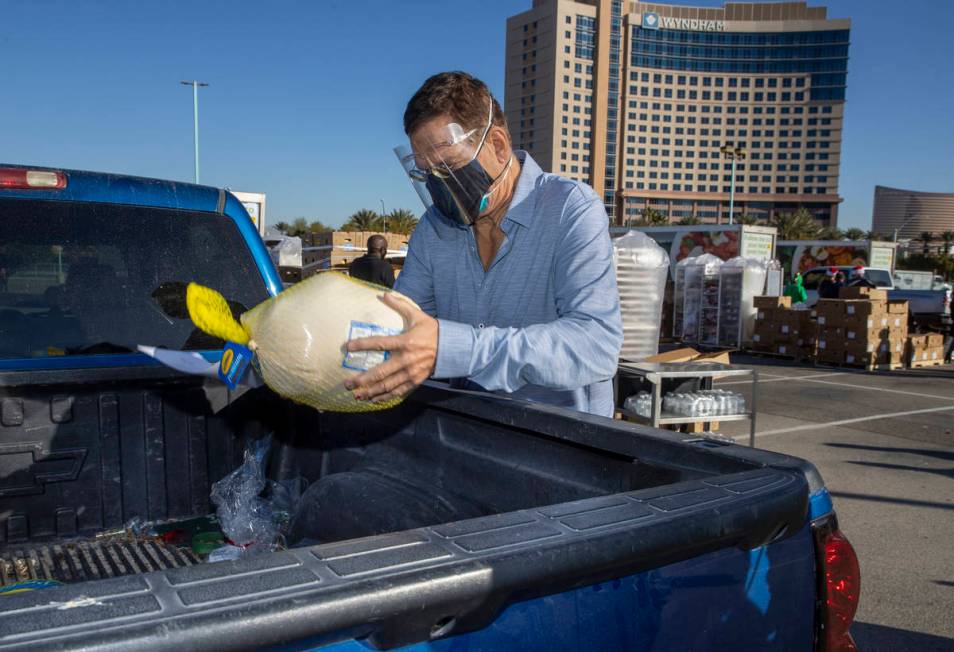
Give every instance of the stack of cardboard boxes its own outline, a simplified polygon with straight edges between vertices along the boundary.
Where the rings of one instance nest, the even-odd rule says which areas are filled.
[[[908,305],[906,301],[888,301],[886,291],[861,287],[841,288],[839,300],[820,299],[816,305],[817,325],[818,330],[816,360],[823,363],[854,365],[869,368],[884,366],[891,368],[903,366],[907,343],[907,319]]]
[[[906,301],[889,301],[885,291],[860,287],[849,287],[840,289],[839,299],[820,299],[813,310],[792,309],[789,297],[755,297],[756,319],[751,349],[759,351],[830,364],[861,366],[866,368],[883,367],[893,368],[903,366],[907,358],[928,359],[932,357],[943,359],[942,338],[908,338],[907,325],[908,305]]]
[[[944,358],[944,336],[937,333],[932,333],[921,335],[910,335],[907,342],[906,363],[911,367],[919,367],[943,364]]]
[[[756,318],[751,349],[799,359],[810,359],[814,349],[816,326],[812,318],[812,311],[792,309],[790,297],[763,296],[754,298],[754,306],[756,310]]]

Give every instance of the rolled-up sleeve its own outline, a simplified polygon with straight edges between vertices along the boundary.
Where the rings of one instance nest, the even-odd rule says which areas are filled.
[[[622,340],[622,328],[612,249],[605,210],[597,195],[577,187],[567,198],[560,224],[563,234],[556,249],[552,272],[558,318],[552,322],[535,324],[520,328],[485,327],[481,328],[446,320],[439,320],[439,339],[435,378],[466,377],[488,390],[513,392],[528,384],[559,390],[576,389],[611,377],[615,374]]]

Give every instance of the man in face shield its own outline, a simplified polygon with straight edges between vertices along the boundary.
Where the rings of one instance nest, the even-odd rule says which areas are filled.
[[[454,386],[490,391],[608,416],[614,409],[612,385],[623,335],[607,216],[600,197],[587,185],[544,172],[526,151],[513,150],[504,114],[484,83],[464,72],[445,72],[429,78],[408,102],[403,122],[413,155],[410,177],[425,184],[433,201],[411,238],[406,261],[394,288],[414,300],[422,310],[387,294],[383,300],[404,316],[407,330],[400,336],[363,338],[349,342],[348,350],[390,350],[389,360],[349,381],[349,387],[359,399],[379,401],[408,393],[429,377],[450,380]]]

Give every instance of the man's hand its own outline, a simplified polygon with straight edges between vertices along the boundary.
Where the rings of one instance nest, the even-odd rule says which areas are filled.
[[[379,336],[355,339],[346,343],[346,349],[350,352],[365,350],[390,351],[389,359],[373,368],[346,381],[344,386],[353,392],[356,399],[381,402],[405,396],[433,374],[436,362],[438,342],[438,321],[407,302],[387,292],[381,299],[384,303],[398,312],[405,319],[405,332],[396,336]]]

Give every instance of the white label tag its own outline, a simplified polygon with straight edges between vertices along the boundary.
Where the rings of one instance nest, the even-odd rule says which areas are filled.
[[[756,342],[760,342],[761,340],[760,335],[758,334],[754,334],[753,337],[753,341]]]
[[[820,350],[821,349],[825,349],[826,347],[826,341],[824,340],[819,340],[818,345]]]
[[[342,363],[343,367],[359,371],[366,371],[380,364],[389,358],[391,352],[385,351],[359,351],[355,352],[347,352]],[[399,329],[389,329],[371,323],[352,321],[349,329],[348,341],[366,337],[398,335],[403,331]]]
[[[846,336],[848,340],[856,339],[856,333],[853,331],[851,331],[850,330],[846,332]]]
[[[786,352],[786,347],[784,346],[779,346],[778,348],[778,352],[782,354],[785,354]]]
[[[846,307],[846,312],[849,316],[855,314],[855,306],[850,304],[849,303]]]
[[[820,325],[824,325],[826,322],[826,318],[823,316],[818,316],[817,321],[818,324]]]
[[[852,363],[855,361],[855,357],[852,355],[848,354],[847,356],[846,354],[846,362],[851,363]]]
[[[781,328],[781,333],[784,334],[788,334],[789,332],[789,326],[787,325],[782,325]]]

